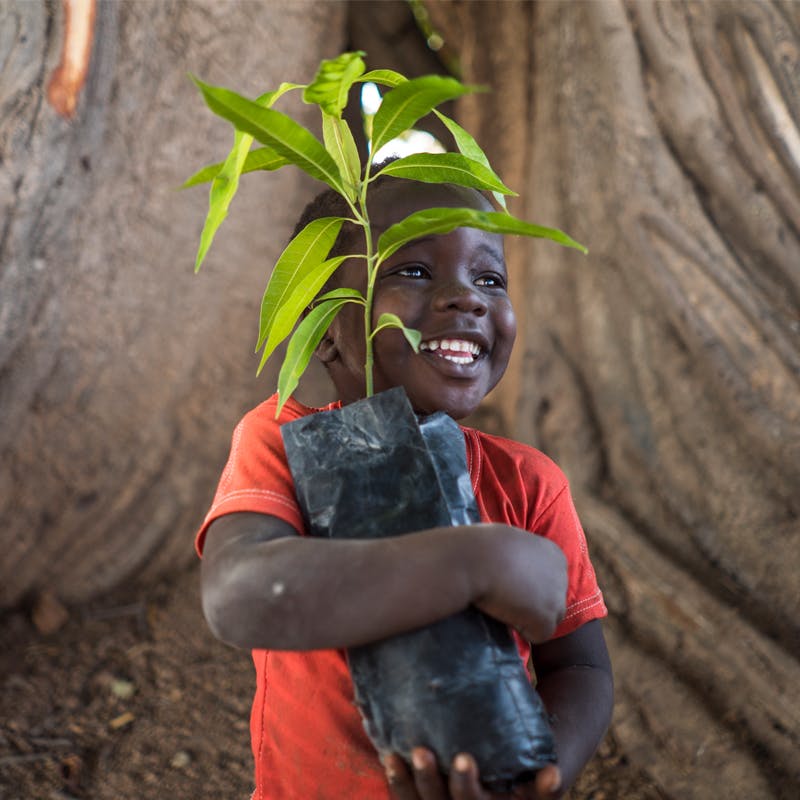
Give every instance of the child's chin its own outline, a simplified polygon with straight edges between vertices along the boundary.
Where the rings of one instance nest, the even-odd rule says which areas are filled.
[[[412,406],[416,414],[420,417],[424,417],[439,412],[443,412],[455,420],[461,420],[469,416],[476,410],[477,406],[458,404],[429,404],[414,402],[413,398],[411,400]]]

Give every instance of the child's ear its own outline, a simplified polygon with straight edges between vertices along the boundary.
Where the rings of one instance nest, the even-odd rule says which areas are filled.
[[[338,348],[333,338],[330,333],[326,333],[320,342],[317,346],[315,353],[317,357],[322,363],[327,365],[334,361],[338,358]]]

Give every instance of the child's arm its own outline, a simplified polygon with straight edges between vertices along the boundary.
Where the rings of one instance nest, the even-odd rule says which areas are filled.
[[[567,580],[565,558],[557,545],[542,537],[498,523],[440,528],[386,539],[351,541],[300,537],[289,524],[272,516],[241,512],[220,517],[208,528],[202,561],[202,596],[204,613],[213,632],[224,641],[245,648],[296,650],[351,647],[420,627],[474,605],[524,633],[532,641],[546,641],[564,613]]]
[[[542,698],[551,718],[564,791],[570,787],[595,751],[610,723],[613,705],[613,682],[612,671],[600,620],[592,620],[566,636],[532,647],[532,657],[537,673],[537,690]]]
[[[613,685],[611,668],[600,621],[594,619],[569,635],[533,647],[532,653],[537,670],[537,689],[549,712],[556,741],[559,768],[546,767],[537,774],[536,781],[518,789],[514,796],[528,800],[549,800],[563,796],[593,754],[610,722],[613,703]],[[414,752],[415,764],[410,768],[395,754],[384,761],[393,795],[397,800],[487,800],[492,796],[481,788],[475,762],[470,758],[465,759],[461,771],[459,756],[454,762],[448,786],[440,775],[433,754],[421,748]]]

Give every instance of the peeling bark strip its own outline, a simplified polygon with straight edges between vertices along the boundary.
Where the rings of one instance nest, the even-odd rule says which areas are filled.
[[[64,40],[59,64],[48,82],[47,91],[48,101],[61,116],[72,118],[76,109],[78,96],[86,80],[91,53],[95,18],[96,0],[62,0],[65,16],[65,29]]]

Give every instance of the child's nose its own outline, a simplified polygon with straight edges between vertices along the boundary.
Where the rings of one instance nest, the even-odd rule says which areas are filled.
[[[472,313],[482,317],[487,311],[487,306],[485,300],[479,291],[473,285],[459,281],[454,281],[446,284],[436,290],[433,303],[434,310],[445,311],[454,310],[466,313]]]

